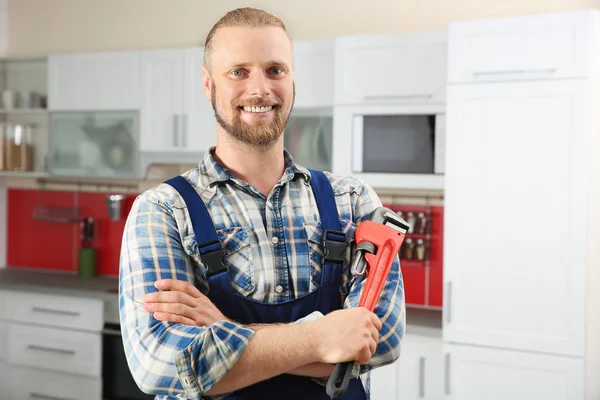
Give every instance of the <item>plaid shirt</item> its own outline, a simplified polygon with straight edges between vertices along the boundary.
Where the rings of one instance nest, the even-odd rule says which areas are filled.
[[[241,355],[255,330],[236,323],[222,321],[207,327],[200,327],[160,322],[143,309],[142,296],[156,290],[153,285],[156,280],[166,278],[184,280],[194,284],[206,295],[208,288],[194,233],[184,201],[172,187],[163,183],[141,194],[135,201],[126,223],[121,250],[119,294],[123,342],[130,369],[137,383],[145,392],[157,394],[157,398],[202,398],[231,368]],[[317,207],[310,184],[310,174],[308,170],[294,163],[289,153],[285,150],[285,172],[268,196],[234,176],[214,161],[211,148],[196,167],[182,175],[191,182],[208,208],[225,251],[224,263],[228,266],[234,288],[244,295],[259,301],[275,303],[297,298],[315,289],[320,280],[323,251],[321,242],[322,230]],[[405,327],[404,289],[399,264],[396,258],[375,311],[383,323],[376,352],[368,364],[361,366],[360,373],[368,392],[370,370],[374,367],[389,364],[398,358]],[[356,178],[348,176],[341,177],[326,173],[332,184],[343,229],[352,239],[357,225],[381,204],[373,189]],[[364,280],[359,279],[351,285],[349,265],[345,265],[340,293],[344,307],[357,306]],[[317,318],[322,315],[317,311],[304,319]]]

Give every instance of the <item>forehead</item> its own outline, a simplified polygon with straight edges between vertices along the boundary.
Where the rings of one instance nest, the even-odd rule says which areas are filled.
[[[214,67],[218,68],[241,64],[260,64],[274,60],[292,65],[292,45],[286,33],[280,27],[262,27],[258,28],[248,27],[225,27],[218,30],[215,35],[212,49],[211,62]]]

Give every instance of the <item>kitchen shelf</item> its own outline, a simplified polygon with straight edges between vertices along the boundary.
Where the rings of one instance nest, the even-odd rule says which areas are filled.
[[[32,108],[28,109],[24,108],[18,108],[14,109],[0,109],[0,114],[46,114],[48,113],[48,109],[42,108]]]
[[[49,173],[45,172],[31,171],[27,172],[9,171],[0,171],[0,177],[4,177],[25,178],[41,178],[48,177]]]

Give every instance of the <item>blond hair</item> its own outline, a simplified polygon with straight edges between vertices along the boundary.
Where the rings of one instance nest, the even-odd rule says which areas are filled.
[[[280,27],[287,35],[287,29],[282,19],[266,11],[248,7],[231,10],[225,14],[212,28],[206,37],[205,44],[204,63],[210,71],[211,54],[213,46],[213,40],[215,35],[219,28],[226,27],[251,27],[255,28],[262,27]]]

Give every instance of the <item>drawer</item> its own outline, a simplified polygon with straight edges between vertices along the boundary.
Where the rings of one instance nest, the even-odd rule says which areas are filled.
[[[72,331],[14,323],[8,323],[8,351],[7,359],[10,364],[56,371],[97,377],[101,376],[102,349],[101,334]]]
[[[10,381],[9,386],[10,400],[102,400],[102,382],[100,378],[92,378],[52,372],[28,368],[16,367],[11,367],[8,376]]]
[[[6,311],[6,302],[7,292],[5,291],[0,290],[0,320],[5,319],[7,314]]]
[[[72,328],[100,332],[103,327],[103,300],[58,295],[23,292],[9,292],[6,298],[7,319],[14,321],[68,328]]]
[[[449,54],[448,79],[449,83],[466,82],[569,78],[585,77],[588,75],[589,54],[591,53],[589,37],[592,24],[592,13],[584,11],[558,14],[539,15],[469,21],[450,22],[449,27]]]
[[[6,360],[7,344],[7,323],[1,320],[0,321],[0,362]]]

